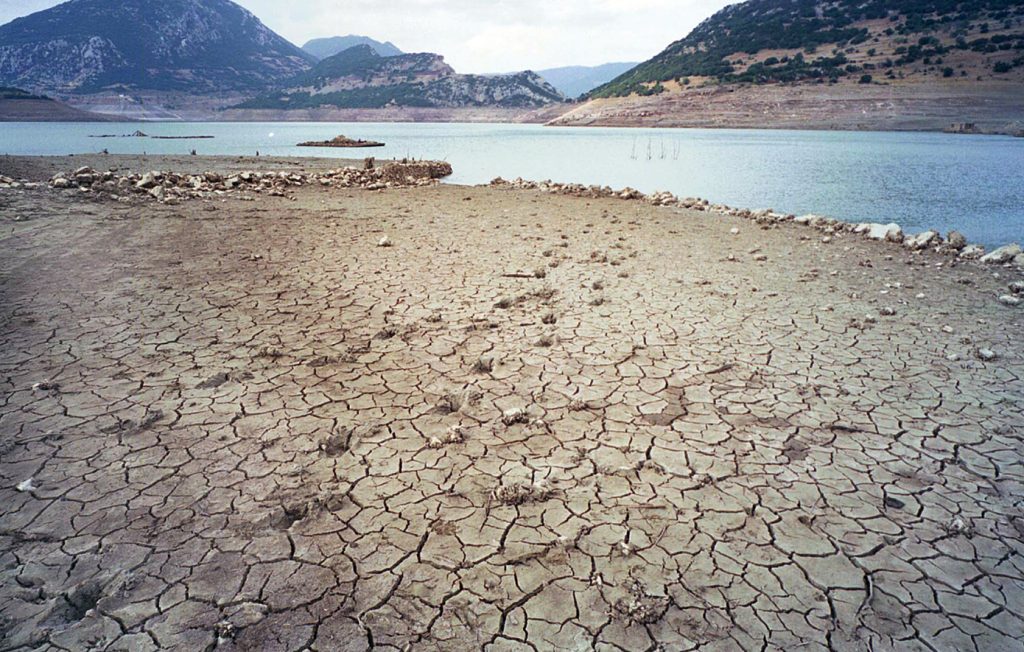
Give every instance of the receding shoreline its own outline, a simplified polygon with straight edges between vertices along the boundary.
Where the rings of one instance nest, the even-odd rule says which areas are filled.
[[[561,126],[600,126],[658,128],[790,129],[807,130],[944,132],[961,125],[973,125],[971,133],[1014,135],[1024,132],[1024,90],[1012,83],[995,81],[979,82],[954,81],[859,84],[852,83],[822,84],[707,85],[653,96],[600,99],[583,103],[554,104],[534,110],[491,107],[439,108],[398,107],[383,109],[347,109],[327,107],[297,110],[217,110],[200,101],[201,109],[192,108],[178,97],[177,122],[408,122],[531,123]],[[102,97],[72,99],[77,109],[106,108]],[[106,118],[130,121],[146,115],[110,116]]]

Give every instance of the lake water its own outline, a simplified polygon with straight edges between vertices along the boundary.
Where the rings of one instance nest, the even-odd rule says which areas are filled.
[[[661,190],[746,208],[769,208],[797,214],[815,212],[850,221],[898,222],[906,231],[959,229],[972,241],[991,246],[1024,240],[1024,138],[916,133],[682,129],[552,128],[536,125],[339,123],[7,123],[0,125],[0,153],[50,155],[93,152],[106,148],[112,153],[185,154],[194,148],[201,154],[311,156],[445,159],[455,170],[451,183],[482,184],[497,176],[634,187],[646,192]],[[338,134],[387,142],[387,147],[368,150],[296,148],[301,141],[330,139]],[[213,140],[94,139],[89,135],[130,133],[138,129],[152,135],[211,135]]]

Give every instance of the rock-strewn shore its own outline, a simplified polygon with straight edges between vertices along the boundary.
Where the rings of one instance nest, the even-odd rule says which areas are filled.
[[[1013,264],[1024,271],[1024,251],[1018,243],[1010,243],[987,253],[981,245],[969,244],[963,234],[953,230],[944,238],[936,231],[931,230],[911,235],[903,233],[898,224],[851,223],[824,216],[812,214],[800,216],[777,212],[771,209],[754,210],[713,203],[701,198],[680,198],[667,191],[645,194],[633,188],[615,190],[610,187],[548,181],[530,181],[519,178],[509,181],[499,177],[491,181],[491,186],[503,186],[578,197],[603,198],[644,201],[655,206],[675,206],[691,210],[740,217],[764,225],[778,224],[790,222],[815,228],[827,234],[849,232],[861,235],[869,239],[902,245],[908,249],[918,251],[926,249],[964,259],[994,264]]]
[[[0,627],[0,650],[515,650],[1016,649],[1024,638],[1024,512],[1024,309],[996,299],[1024,293],[1021,271],[958,258],[929,240],[922,249],[874,241],[841,224],[765,213],[758,218],[637,200],[443,184],[375,190],[312,180],[337,162],[160,159],[0,160],[0,173],[41,185],[0,188]],[[183,180],[209,169],[225,179],[249,170],[258,192],[222,189],[172,203],[157,201],[130,174],[131,202],[96,200],[108,191],[50,188],[53,172],[81,166],[174,170]],[[274,197],[281,171],[307,179]]]
[[[127,201],[140,197],[171,203],[183,199],[196,199],[222,195],[236,191],[246,191],[285,197],[288,190],[311,184],[318,184],[325,187],[379,189],[429,185],[452,173],[450,163],[433,161],[411,162],[389,162],[377,167],[370,160],[363,168],[345,167],[315,173],[249,170],[227,175],[216,172],[185,174],[158,171],[120,175],[113,171],[99,172],[86,165],[68,173],[59,173],[50,179],[49,186],[56,189],[73,189],[86,193],[97,194],[114,200]],[[12,179],[7,178],[6,187],[21,186]],[[4,178],[0,176],[0,188],[4,187]]]

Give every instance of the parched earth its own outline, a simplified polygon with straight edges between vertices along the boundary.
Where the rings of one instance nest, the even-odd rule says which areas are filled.
[[[1024,310],[995,300],[1021,273],[875,243],[788,224],[765,230],[752,222],[610,199],[588,200],[505,189],[441,186],[382,192],[304,187],[294,197],[125,205],[42,189],[0,194],[0,650],[764,650],[1019,650],[1024,648],[1024,339]]]

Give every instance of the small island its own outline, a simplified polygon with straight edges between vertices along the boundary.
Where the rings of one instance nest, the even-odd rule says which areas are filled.
[[[351,139],[343,135],[340,135],[329,141],[311,141],[298,144],[299,147],[329,147],[352,148],[377,147],[384,147],[384,143],[359,139]]]

